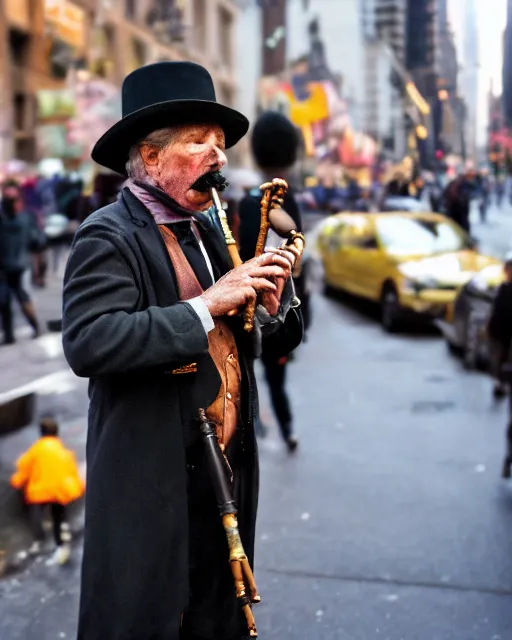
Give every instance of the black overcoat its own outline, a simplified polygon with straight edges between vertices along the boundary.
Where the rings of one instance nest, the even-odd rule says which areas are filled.
[[[198,572],[198,562],[221,562],[225,572],[221,580],[231,580],[227,551],[216,506],[201,460],[199,432],[195,424],[198,407],[208,407],[217,396],[221,381],[208,351],[208,339],[200,320],[189,304],[180,302],[173,268],[160,233],[148,210],[125,188],[116,202],[94,213],[80,226],[73,243],[65,275],[63,303],[63,342],[66,359],[76,375],[90,378],[87,459],[86,518],[78,640],[176,640],[179,636],[180,614],[189,604],[189,567]],[[252,561],[257,500],[258,466],[252,421],[256,399],[251,354],[242,334],[235,329],[243,373],[241,425],[234,464],[241,536]],[[229,258],[220,235],[212,228],[203,238],[213,264],[224,273],[230,268]],[[220,616],[234,617],[223,630],[218,619],[204,633],[205,637],[227,638],[240,623],[240,613],[232,614],[233,594],[227,588],[230,603],[223,608],[212,603]],[[172,369],[194,362],[199,366],[196,374],[172,375]],[[203,533],[198,515],[205,500],[209,501],[204,513],[211,519]],[[191,506],[191,485],[196,487]],[[196,549],[189,554],[189,543]]]

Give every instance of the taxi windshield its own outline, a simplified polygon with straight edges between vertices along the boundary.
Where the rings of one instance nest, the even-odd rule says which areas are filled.
[[[377,231],[381,242],[387,253],[397,256],[420,255],[428,256],[441,253],[458,251],[469,248],[468,238],[452,224],[446,221],[432,220],[417,218],[408,218],[396,216],[383,217],[376,219]]]

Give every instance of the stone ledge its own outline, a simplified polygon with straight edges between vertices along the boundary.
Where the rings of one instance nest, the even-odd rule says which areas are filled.
[[[36,394],[32,392],[28,392],[0,404],[0,436],[17,430],[31,424],[34,416],[36,403]]]

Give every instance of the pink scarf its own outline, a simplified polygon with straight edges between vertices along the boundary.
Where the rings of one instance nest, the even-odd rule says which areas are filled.
[[[187,220],[186,216],[174,213],[171,209],[157,199],[150,193],[143,188],[136,184],[133,180],[130,179],[124,184],[138,200],[148,209],[156,223],[157,224],[168,224]],[[188,218],[192,221],[192,215]]]

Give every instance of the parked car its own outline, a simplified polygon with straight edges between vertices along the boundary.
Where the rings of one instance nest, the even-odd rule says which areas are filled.
[[[438,325],[442,332],[451,351],[462,354],[466,368],[470,369],[479,368],[487,368],[490,363],[490,352],[487,331],[487,325],[490,317],[493,301],[499,286],[504,280],[503,268],[501,264],[493,264],[483,269],[466,283],[460,290],[453,304],[453,310],[446,319],[439,321]]]
[[[395,212],[368,214],[342,213],[327,218],[320,226],[317,239],[318,253],[324,269],[325,290],[343,290],[380,304],[382,325],[388,331],[394,331],[408,315],[421,315],[430,319],[446,317],[459,289],[484,268],[500,262],[478,252],[474,242],[458,225],[440,214]]]

